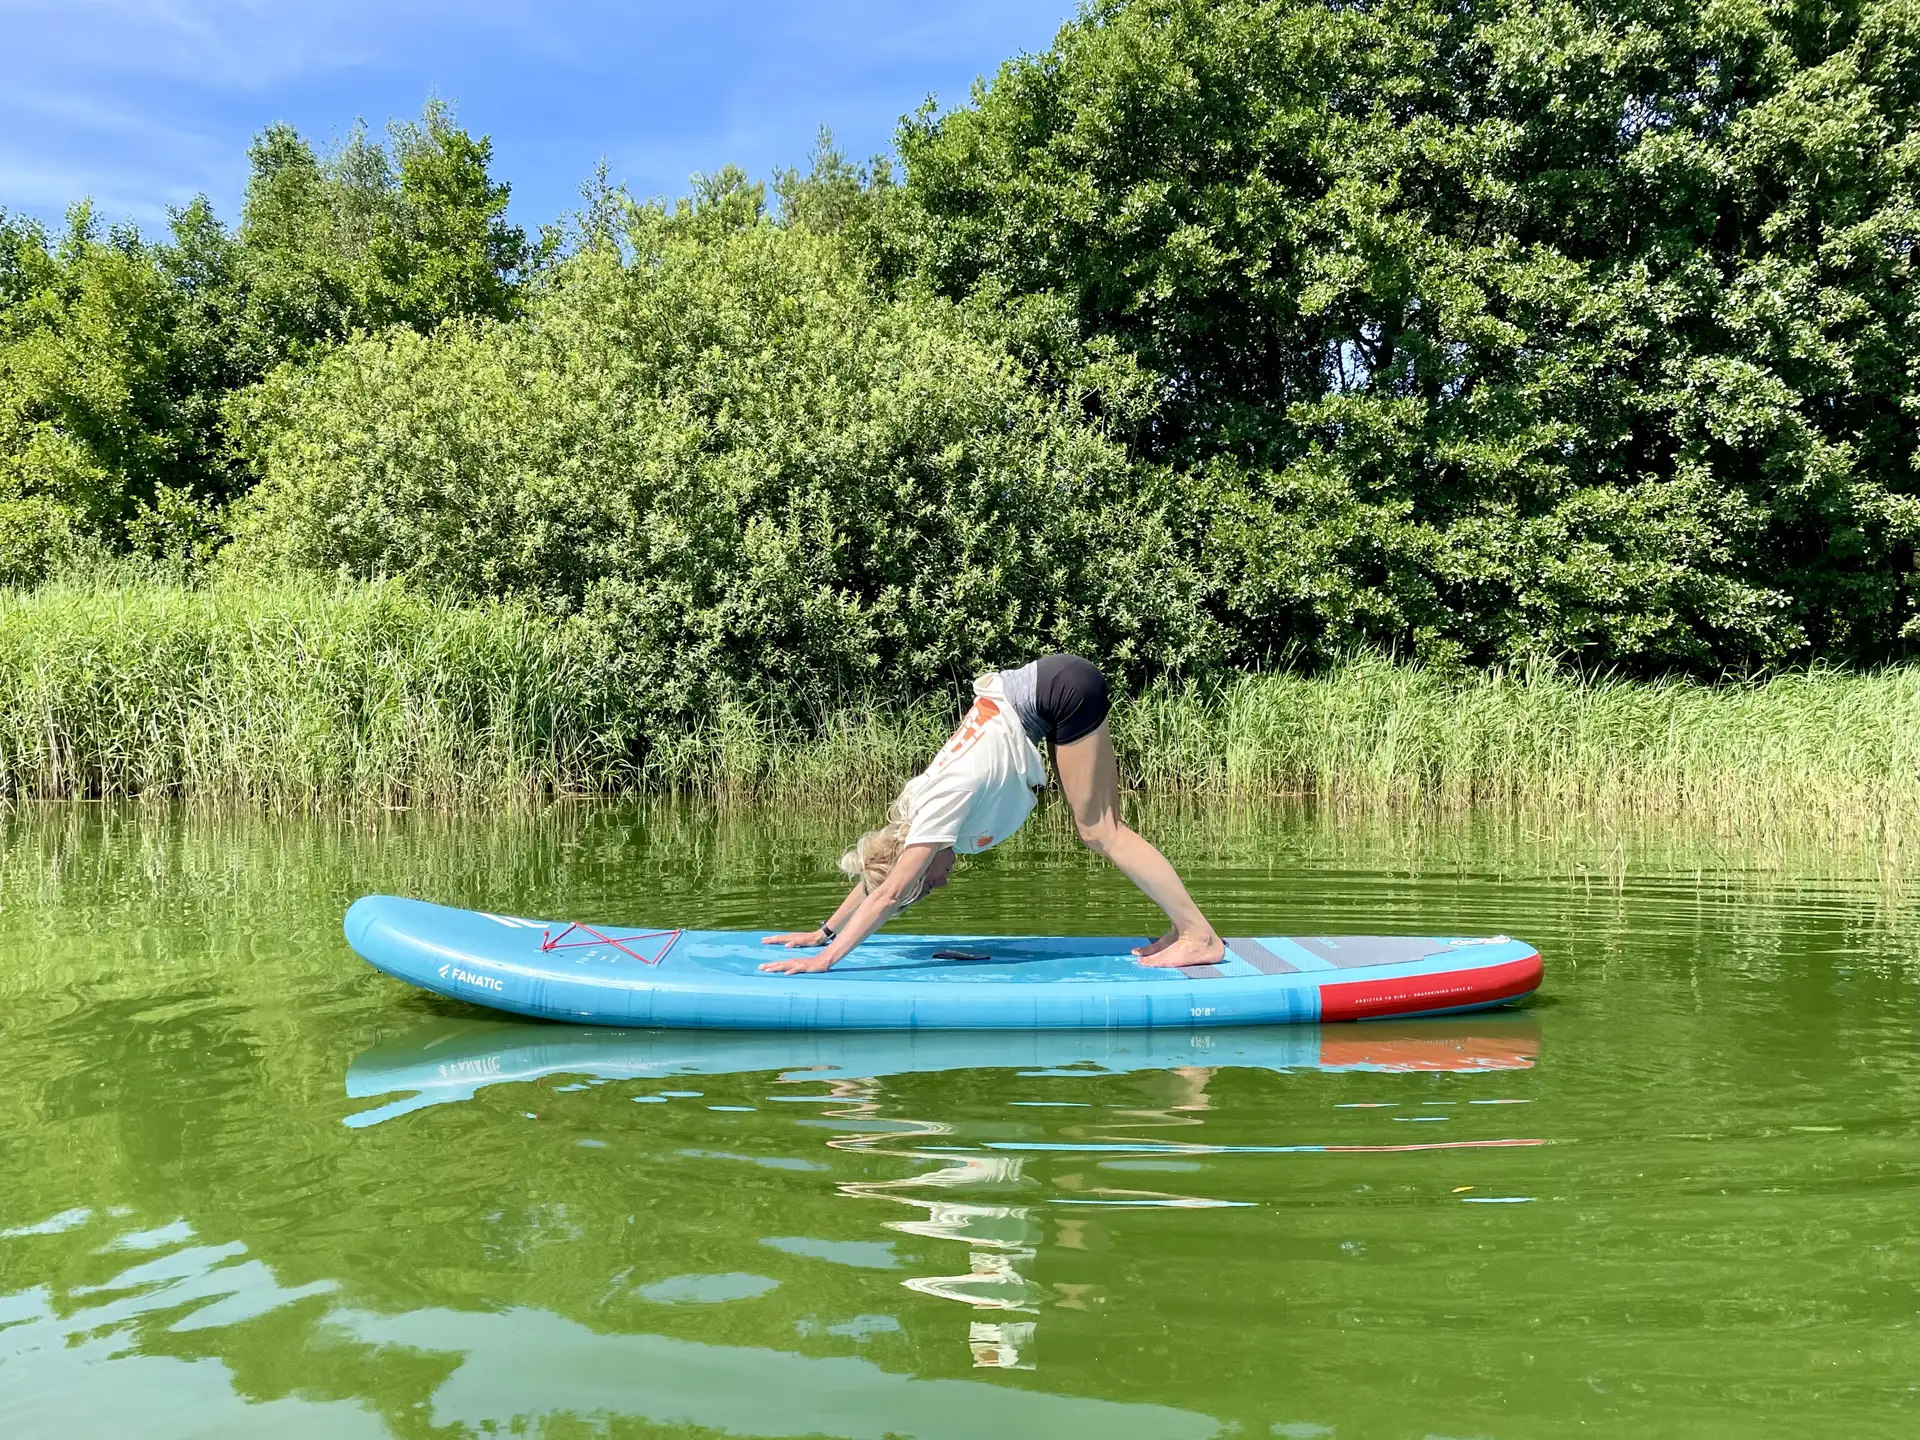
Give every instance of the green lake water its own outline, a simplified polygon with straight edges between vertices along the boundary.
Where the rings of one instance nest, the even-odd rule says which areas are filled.
[[[386,890],[509,912],[709,927],[811,924],[838,898],[830,857],[857,815],[656,805],[458,819],[386,814],[290,819],[84,807],[0,813],[0,1437],[676,1436],[1180,1440],[1208,1437],[1913,1436],[1919,1415],[1920,927],[1913,888],[1832,854],[1765,854],[1659,835],[1534,834],[1522,822],[1342,819],[1295,810],[1143,815],[1225,933],[1510,932],[1542,949],[1545,987],[1519,1011],[1422,1022],[1143,1037],[820,1038],[600,1032],[512,1023],[403,988],[350,955],[338,919],[356,894]],[[937,931],[1125,933],[1152,918],[1123,880],[1078,850],[1054,809],[908,919]]]

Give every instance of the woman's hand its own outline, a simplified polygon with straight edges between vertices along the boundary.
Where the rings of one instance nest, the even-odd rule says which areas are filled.
[[[817,947],[826,943],[826,937],[819,929],[808,932],[791,932],[765,936],[761,942],[765,945],[782,945],[788,948]]]
[[[786,958],[766,963],[759,967],[761,972],[777,974],[793,974],[822,972],[830,968],[834,962],[823,955]]]
[[[761,972],[776,974],[816,973],[825,971],[859,945],[901,908],[907,897],[919,893],[935,857],[945,850],[951,857],[951,847],[922,842],[905,846],[885,880],[872,890],[858,885],[827,923],[839,928],[828,949],[813,957],[780,959],[759,966]],[[790,949],[819,945],[825,937],[818,932],[788,933],[766,937],[763,943],[783,945]],[[950,857],[935,884],[944,880]]]

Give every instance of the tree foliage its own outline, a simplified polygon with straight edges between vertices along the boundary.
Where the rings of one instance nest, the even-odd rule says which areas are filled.
[[[1920,335],[1913,281],[1919,0],[1093,0],[1044,53],[1011,61],[962,108],[903,121],[897,159],[852,166],[823,137],[810,172],[778,171],[768,194],[730,166],[700,178],[684,204],[637,206],[599,176],[569,241],[511,227],[489,150],[436,106],[378,143],[359,130],[326,155],[280,126],[258,137],[243,213],[231,232],[197,202],[155,243],[77,209],[64,236],[0,216],[0,583],[28,582],[78,547],[203,556],[240,500],[250,562],[395,575],[460,594],[520,593],[601,624],[614,662],[682,710],[728,694],[906,688],[1039,645],[1080,645],[1133,669],[1313,661],[1369,646],[1451,665],[1552,655],[1633,672],[1725,673],[1813,659],[1865,664],[1920,651]]]
[[[521,229],[504,220],[510,188],[490,178],[491,143],[460,131],[443,105],[430,102],[420,123],[394,125],[384,146],[357,127],[333,155],[322,158],[291,127],[277,125],[263,132],[250,151],[252,170],[238,235],[245,284],[263,344],[276,360],[314,345],[344,339],[350,332],[403,324],[424,332],[453,315],[504,318],[517,312],[519,281],[536,255]]]
[[[853,694],[908,693],[1051,647],[1083,647],[1129,669],[1164,670],[1207,658],[1216,641],[1156,500],[1103,430],[1036,390],[993,332],[953,305],[921,294],[887,299],[868,283],[840,234],[769,221],[760,189],[724,171],[685,204],[602,207],[600,233],[541,279],[523,321],[448,324],[429,337],[400,328],[335,347],[310,367],[283,369],[246,401],[246,445],[262,481],[249,502],[240,553],[252,562],[400,577],[441,593],[537,596],[607,636],[607,661],[665,715],[702,713],[721,701],[751,698],[818,713]]]
[[[1717,0],[1697,7],[1658,0],[1374,0],[1110,0],[1090,6],[1047,53],[1010,62],[968,108],[906,125],[906,250],[942,291],[1007,307],[1059,303],[1087,336],[1114,339],[1160,381],[1162,398],[1132,439],[1139,458],[1177,468],[1192,498],[1191,532],[1242,660],[1364,642],[1482,660],[1544,648],[1600,662],[1736,668],[1810,653],[1867,660],[1920,640],[1915,568],[1920,512],[1916,475],[1914,103],[1920,88],[1920,9],[1909,0]]]
[[[399,324],[427,330],[450,316],[514,314],[523,273],[537,257],[520,230],[503,221],[508,189],[488,178],[489,144],[461,132],[443,107],[430,104],[420,124],[396,126],[386,147],[356,130],[335,154],[321,159],[292,129],[274,126],[256,141],[243,215],[229,233],[202,198],[173,213],[168,240],[150,242],[125,225],[103,231],[90,204],[76,205],[61,236],[0,211],[0,583],[30,581],[75,548],[203,552],[219,528],[211,512],[252,479],[235,461],[220,419],[227,397],[286,363],[354,333]]]

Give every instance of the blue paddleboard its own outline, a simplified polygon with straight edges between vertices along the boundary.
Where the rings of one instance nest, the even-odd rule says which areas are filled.
[[[1259,1025],[1453,1013],[1509,1004],[1530,994],[1541,981],[1541,958],[1533,946],[1505,937],[1322,936],[1232,938],[1220,963],[1174,971],[1141,966],[1129,952],[1147,937],[930,936],[881,934],[826,973],[766,975],[757,966],[784,952],[760,944],[765,932],[654,930],[476,912],[384,895],[356,900],[345,918],[346,939],[356,952],[386,974],[445,996],[531,1017],[605,1026],[763,1030],[1076,1029]]]

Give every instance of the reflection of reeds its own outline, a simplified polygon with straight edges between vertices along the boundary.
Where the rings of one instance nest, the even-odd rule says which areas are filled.
[[[147,585],[0,596],[0,797],[178,796],[300,805],[341,802],[462,805],[664,789],[822,800],[888,792],[922,764],[955,716],[950,697],[903,709],[854,704],[802,724],[739,705],[719,705],[697,720],[666,722],[610,669],[593,636],[520,605],[435,603],[392,585],[284,585],[187,590]],[[1352,810],[1437,814],[1490,806],[1556,826],[1578,816],[1620,826],[1670,821],[1751,841],[1786,836],[1869,844],[1898,869],[1920,838],[1920,668],[1857,674],[1817,670],[1739,684],[1582,680],[1546,670],[1449,676],[1362,657],[1319,677],[1267,674],[1153,688],[1117,709],[1113,726],[1130,781],[1148,793],[1258,799],[1294,795]]]

